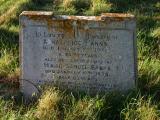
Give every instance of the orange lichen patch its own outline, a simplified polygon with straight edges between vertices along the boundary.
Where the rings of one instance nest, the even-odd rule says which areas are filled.
[[[70,38],[71,38],[75,35],[74,34],[73,21],[65,20],[63,22],[63,28],[65,32],[67,35],[66,36]]]
[[[54,27],[55,26],[59,26],[54,28],[58,32],[65,32],[65,37],[67,37],[71,39],[72,40],[75,35],[75,31],[78,27],[78,29],[82,28],[85,32],[87,30],[87,26],[92,22],[96,22],[98,25],[98,22],[100,22],[99,24],[105,24],[103,25],[110,23],[108,22],[117,21],[122,21],[135,18],[134,17],[134,16],[130,14],[112,13],[102,13],[102,15],[100,16],[69,16],[65,15],[55,16],[54,15],[52,12],[38,11],[25,11],[19,16],[26,16],[29,20],[43,22],[41,23],[46,23],[49,30],[50,32]]]
[[[131,19],[135,17],[135,16],[131,14],[115,13],[102,13],[101,16],[70,16],[64,15],[58,16],[54,16],[54,13],[50,12],[40,11],[36,12],[38,11],[25,11],[19,16],[27,16],[32,19],[35,20],[42,20],[51,18],[49,19],[53,20],[57,19],[55,20],[86,20],[91,21],[89,20],[96,21],[100,21],[105,19],[103,18],[111,19],[109,18],[115,19],[120,18],[118,19],[122,18],[121,19],[129,18]]]
[[[29,18],[30,20],[44,22],[45,24],[46,22],[49,30],[50,31],[52,30],[50,29],[54,26],[53,25],[59,26],[59,28],[62,28],[70,34],[71,34],[75,31],[73,31],[72,22],[71,20],[63,19],[62,19],[59,17],[56,18],[55,15],[54,17],[52,12],[43,12],[29,11],[25,11],[19,16],[25,16]],[[56,31],[59,31],[57,28]],[[61,32],[61,29],[60,30]]]
[[[121,21],[129,19],[133,19],[136,17],[134,15],[130,14],[116,13],[102,13],[101,15],[101,19],[105,21],[106,20],[120,21]]]
[[[79,27],[77,28],[83,27],[90,21],[96,22],[100,21],[98,22],[103,21],[103,22],[108,21],[108,22],[115,21],[122,21],[135,18],[134,17],[134,15],[130,14],[114,13],[102,13],[102,15],[100,16],[68,16],[64,15],[58,16],[53,16],[55,15],[51,12],[33,11],[25,11],[19,16],[25,16],[29,18],[30,20],[37,21],[45,22],[47,24],[49,31],[53,28],[54,24],[55,25],[59,26],[59,28],[63,28],[65,31],[66,32],[67,30],[67,33],[71,34],[71,37],[74,33],[74,27]],[[76,22],[76,26],[74,26],[74,22]]]
[[[101,16],[109,17],[113,17],[113,18],[117,17],[128,18],[133,18],[135,16],[131,14],[115,13],[102,13]]]
[[[67,19],[74,20],[81,20],[94,21],[100,21],[101,20],[101,16],[67,16]]]

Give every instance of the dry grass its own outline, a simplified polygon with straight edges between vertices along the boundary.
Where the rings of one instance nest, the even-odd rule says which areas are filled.
[[[11,77],[14,73],[15,75],[19,74],[18,68],[18,64],[13,53],[8,51],[9,50],[4,49],[3,52],[1,50],[0,65],[0,76],[2,77],[6,77],[10,76]],[[17,71],[14,70],[17,69]]]
[[[94,120],[98,119],[98,114],[103,106],[105,104],[103,103],[104,101],[103,99],[95,98],[97,97],[93,98],[86,98],[88,97],[78,100],[80,101],[74,102],[73,103],[71,109],[71,110],[66,113],[66,115],[65,120]]]
[[[108,2],[107,2],[104,0],[91,0],[91,4],[89,10],[87,11],[86,12],[87,15],[97,15],[102,13],[109,12],[111,8],[112,4]]]
[[[108,2],[107,2],[104,0],[64,0],[60,2],[55,6],[58,6],[56,10],[58,10],[58,14],[62,14],[75,15],[75,14],[82,15],[98,15],[105,12],[109,12],[111,8],[112,4]]]
[[[46,120],[57,119],[58,117],[59,112],[58,107],[59,101],[60,103],[61,97],[60,92],[54,89],[55,88],[49,88],[51,89],[47,89],[43,94],[39,100],[37,108],[36,117],[42,120]]]
[[[29,0],[20,0],[16,2],[13,2],[9,9],[3,14],[0,16],[0,25],[5,22],[7,22],[11,19],[16,17],[16,13],[18,8],[21,6],[23,6],[21,5],[29,2]]]
[[[72,7],[74,6],[74,0],[63,0],[62,6],[63,5],[65,9],[69,9],[67,8]]]
[[[149,98],[145,100],[144,97],[141,97],[137,99],[133,99],[127,104],[125,109],[123,110],[122,110],[121,114],[123,119],[126,120],[159,120],[159,112],[157,106],[152,103],[151,100],[152,102],[151,98]]]
[[[160,27],[159,27],[155,29],[151,34],[153,37],[156,37],[160,39],[160,32]],[[159,39],[159,44],[160,42],[160,41]]]

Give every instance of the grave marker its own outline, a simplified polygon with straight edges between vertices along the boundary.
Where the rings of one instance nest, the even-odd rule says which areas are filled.
[[[27,96],[31,96],[33,92],[38,92],[36,86],[46,83],[51,82],[61,88],[65,89],[80,90],[93,93],[117,90],[124,91],[131,89],[135,87],[136,73],[137,67],[136,58],[136,34],[135,32],[136,28],[135,17],[129,14],[105,13],[100,16],[67,16],[63,15],[59,16],[53,16],[51,12],[44,12],[24,11],[20,16],[20,25],[21,29],[20,33],[21,73],[21,91]]]

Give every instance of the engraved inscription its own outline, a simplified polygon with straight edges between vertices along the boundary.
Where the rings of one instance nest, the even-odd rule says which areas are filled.
[[[31,92],[36,91],[34,86],[29,83],[40,85],[45,83],[52,82],[56,85],[64,89],[69,88],[69,89],[87,91],[93,93],[109,91],[114,90],[127,90],[134,87],[135,81],[135,44],[134,40],[135,36],[135,28],[131,28],[136,26],[133,20],[122,18],[124,19],[105,17],[105,19],[96,19],[93,17],[87,17],[93,19],[87,20],[83,18],[82,20],[80,16],[77,20],[71,20],[66,18],[63,20],[64,15],[62,18],[58,18],[51,19],[51,17],[49,21],[36,21],[28,19],[23,21],[25,25],[25,27],[22,26],[21,35],[22,48],[21,49],[21,57],[22,71],[21,78],[32,82],[23,81],[23,88],[25,93],[31,95]],[[47,24],[51,24],[50,26]]]
[[[46,30],[42,31],[43,28],[41,28],[41,31],[35,31],[33,35],[35,40],[39,41],[41,48],[40,48],[43,52],[44,53],[40,65],[42,68],[40,75],[42,82],[47,81],[52,81],[56,80],[61,81],[68,81],[77,83],[78,87],[82,83],[91,83],[83,89],[87,89],[94,84],[98,84],[103,83],[103,86],[99,85],[101,89],[110,88],[111,90],[111,88],[116,86],[117,85],[111,82],[105,83],[103,82],[104,80],[109,81],[113,76],[113,72],[120,72],[119,66],[122,66],[117,63],[114,67],[113,62],[115,62],[116,54],[115,57],[111,54],[112,48],[110,47],[114,47],[112,43],[116,42],[121,41],[121,37],[117,34],[115,34],[119,32],[117,31],[114,33],[112,30],[96,29],[97,33],[96,34],[91,31],[86,33],[81,33],[84,39],[78,38],[73,39],[67,38],[65,32],[58,32],[54,31],[54,33],[48,33]],[[104,33],[105,30],[105,35]]]

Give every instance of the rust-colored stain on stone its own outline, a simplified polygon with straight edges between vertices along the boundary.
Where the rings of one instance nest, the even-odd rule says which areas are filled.
[[[115,13],[102,13],[101,17],[103,21],[104,20],[109,20],[109,19],[113,21],[121,21],[133,19],[135,18],[135,16],[131,14]]]
[[[102,13],[101,17],[102,16],[109,17],[118,18],[116,17],[129,18],[133,18],[135,16],[131,14],[117,13]]]
[[[57,14],[55,17],[53,12],[35,11],[23,11],[20,16],[24,16],[28,17],[28,19],[35,21],[46,22],[46,23],[48,27],[49,31],[51,31],[53,25],[57,25],[60,27],[58,28],[63,28],[63,32],[64,30],[67,35],[65,36],[72,37],[73,37],[75,33],[73,32],[75,32],[74,28],[76,27],[79,28],[83,28],[87,26],[90,21],[96,22],[100,22],[104,24],[111,23],[109,22],[116,21],[123,21],[133,19],[135,18],[134,15],[130,14],[114,13],[102,13],[101,16],[72,16],[62,15],[58,16]],[[61,31],[62,33],[62,29],[56,29],[56,31]],[[85,31],[88,29],[82,29]]]
[[[58,16],[54,16],[54,13],[50,12],[33,11],[25,11],[19,16],[26,16],[33,20],[47,20],[49,23],[56,20],[70,20],[74,21],[75,20],[79,20],[84,21],[82,20],[93,21],[102,21],[110,19],[113,20],[118,20],[133,19],[134,17],[135,16],[131,14],[115,13],[102,13],[101,16],[68,16],[64,15]]]

